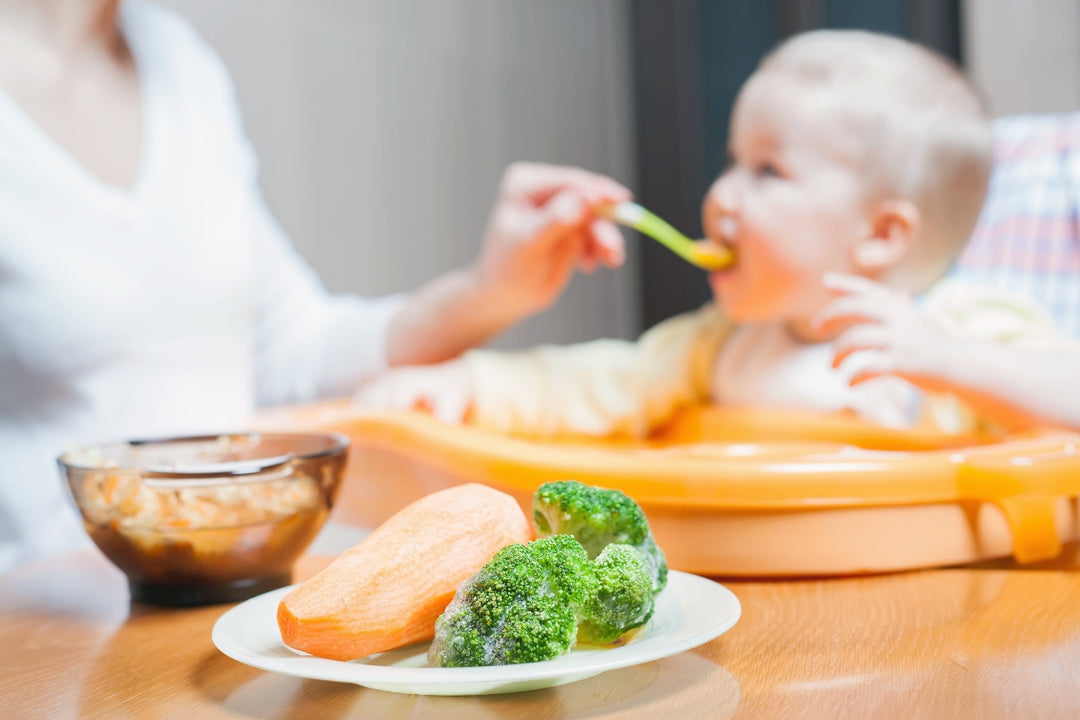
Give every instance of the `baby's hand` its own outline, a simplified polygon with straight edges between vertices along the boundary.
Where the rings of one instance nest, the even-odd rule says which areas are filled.
[[[461,424],[466,421],[472,403],[473,391],[470,375],[462,359],[440,364],[409,367],[393,370],[363,385],[353,398],[354,407],[369,410],[420,410],[429,412],[441,421],[451,424]]]
[[[497,199],[486,230],[483,250],[475,268],[479,285],[513,310],[512,314],[523,317],[548,307],[559,296],[576,266],[590,273],[599,263],[612,267],[623,263],[625,251],[622,236],[614,224],[598,215],[597,208],[631,199],[631,191],[609,178],[577,168],[518,162],[509,167],[502,178]]]
[[[814,318],[814,324],[825,333],[840,332],[835,338],[833,368],[838,367],[855,352],[867,351],[860,366],[850,379],[851,386],[884,375],[898,376],[927,390],[942,391],[952,388],[949,378],[955,376],[949,362],[957,339],[918,308],[910,296],[893,288],[856,276],[831,274],[825,278],[825,286],[839,295]]]

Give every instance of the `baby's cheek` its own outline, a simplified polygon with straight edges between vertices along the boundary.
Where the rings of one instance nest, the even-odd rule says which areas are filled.
[[[769,272],[762,273],[761,284],[756,290],[767,293],[770,297],[770,303],[777,318],[801,317],[807,314],[809,305],[816,307],[824,302],[827,296],[822,280],[827,268],[823,267],[820,257],[801,248],[788,248],[761,259],[769,268]]]

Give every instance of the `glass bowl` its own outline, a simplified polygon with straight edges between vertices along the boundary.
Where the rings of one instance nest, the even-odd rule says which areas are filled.
[[[293,563],[313,540],[327,518],[344,474],[349,439],[339,434],[242,433],[120,442],[72,449],[57,458],[61,472],[82,515],[84,527],[96,545],[128,578],[132,600],[161,605],[185,606],[238,601],[290,583]]]

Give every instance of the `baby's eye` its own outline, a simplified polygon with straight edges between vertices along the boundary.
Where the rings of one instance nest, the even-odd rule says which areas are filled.
[[[756,174],[761,177],[780,177],[781,173],[777,167],[773,164],[768,162],[763,162],[758,165],[756,169]]]

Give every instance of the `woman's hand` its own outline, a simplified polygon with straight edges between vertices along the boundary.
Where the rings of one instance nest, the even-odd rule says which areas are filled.
[[[630,199],[630,191],[609,178],[572,167],[519,163],[508,168],[503,177],[478,260],[470,266],[443,275],[411,294],[389,323],[386,358],[391,367],[444,361],[481,344],[517,322],[551,305],[567,285],[576,266],[590,272],[599,264],[614,266],[623,263],[625,252],[622,236],[614,224],[598,215],[600,207]]]
[[[483,249],[474,269],[477,286],[519,319],[550,306],[566,286],[575,267],[591,273],[599,264],[614,267],[624,262],[625,250],[622,235],[613,223],[598,214],[598,208],[631,199],[631,192],[612,179],[577,168],[518,162],[509,167],[502,178],[496,202],[485,233]]]

